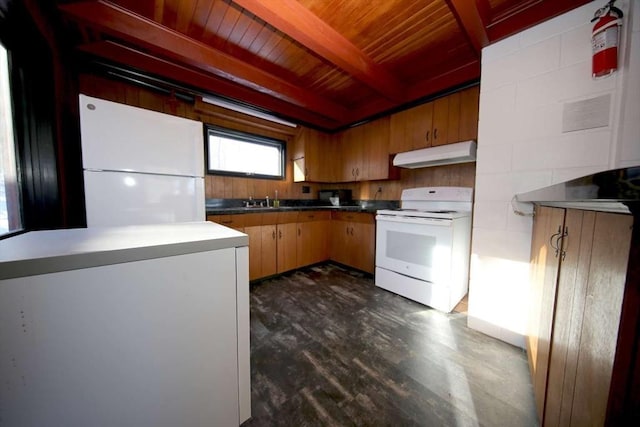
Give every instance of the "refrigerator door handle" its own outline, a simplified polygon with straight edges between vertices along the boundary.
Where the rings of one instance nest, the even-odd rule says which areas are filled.
[[[150,175],[160,176],[175,177],[200,178],[203,176],[189,175],[182,175],[162,173],[138,172],[138,171],[111,169],[84,168],[85,171],[96,172],[106,172],[125,173],[129,174]]]

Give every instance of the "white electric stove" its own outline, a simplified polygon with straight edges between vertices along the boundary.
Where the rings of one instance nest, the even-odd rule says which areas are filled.
[[[423,187],[403,190],[400,210],[378,210],[376,218],[377,227],[376,240],[376,269],[375,282],[377,286],[442,311],[450,312],[467,293],[468,287],[473,189],[464,187]]]

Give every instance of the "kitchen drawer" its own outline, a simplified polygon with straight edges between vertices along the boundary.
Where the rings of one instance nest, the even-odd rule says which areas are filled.
[[[278,212],[277,223],[279,224],[296,223],[297,221],[298,216],[298,212],[293,211],[295,212],[288,211],[290,212]]]
[[[245,226],[244,219],[245,215],[208,215],[207,220],[232,228],[237,229],[241,229]]]
[[[375,214],[362,212],[355,212],[334,211],[332,214],[332,220],[360,223],[369,224],[375,224]]]
[[[328,211],[302,211],[298,213],[297,222],[302,223],[300,222],[322,221],[331,219],[331,213]]]
[[[244,224],[245,227],[258,226],[265,224],[271,224],[264,221],[269,219],[268,214],[258,213],[249,213],[245,214],[238,215],[243,217]]]
[[[274,225],[278,224],[278,220],[279,214],[278,212],[268,212],[270,213],[265,213],[261,214],[262,216],[262,225]],[[250,215],[252,214],[247,214]]]

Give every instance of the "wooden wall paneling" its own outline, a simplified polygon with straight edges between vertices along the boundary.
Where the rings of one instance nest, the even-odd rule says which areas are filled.
[[[596,216],[596,221],[594,229],[593,246],[587,288],[587,296],[585,305],[576,376],[573,407],[571,419],[572,425],[603,425],[605,421],[613,364],[616,349],[621,307],[624,288],[633,218],[630,216],[598,212]]]

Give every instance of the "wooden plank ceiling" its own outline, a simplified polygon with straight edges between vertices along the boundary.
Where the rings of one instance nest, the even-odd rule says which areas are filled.
[[[194,93],[216,95],[232,99],[296,122],[331,131],[395,110],[479,79],[481,49],[491,43],[588,2],[583,0],[120,0],[57,0],[68,38],[82,55],[139,72],[171,84],[193,89]]]

